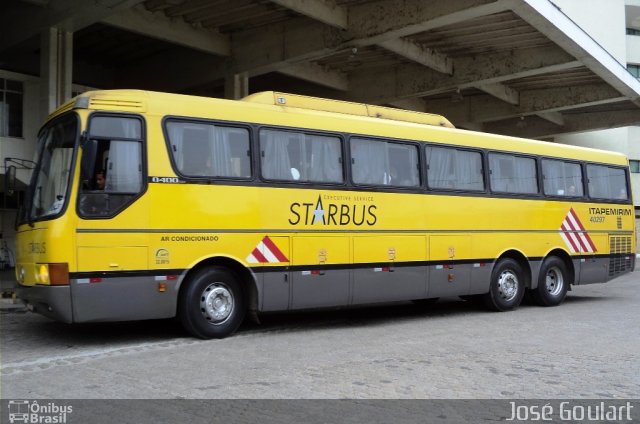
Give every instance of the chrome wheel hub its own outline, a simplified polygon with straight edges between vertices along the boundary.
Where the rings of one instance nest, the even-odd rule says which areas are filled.
[[[545,280],[545,288],[550,295],[555,296],[559,295],[563,289],[564,283],[564,279],[562,273],[558,267],[551,267],[547,272]]]
[[[201,312],[206,320],[213,324],[221,324],[229,318],[233,310],[234,299],[231,293],[225,286],[220,283],[213,283],[206,287],[201,296],[200,303]]]
[[[500,274],[498,281],[498,290],[499,296],[503,299],[507,301],[511,301],[517,296],[518,292],[518,280],[516,275],[510,270],[506,270]]]

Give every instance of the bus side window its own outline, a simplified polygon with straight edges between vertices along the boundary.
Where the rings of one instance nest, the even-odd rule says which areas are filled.
[[[536,163],[535,159],[510,154],[496,153],[489,153],[490,178],[492,191],[497,192],[520,194],[534,194],[538,193]]]
[[[189,175],[196,176],[211,176],[211,154],[207,140],[207,136],[206,127],[200,126],[205,128],[185,128],[183,133],[182,148],[182,167]]]
[[[263,129],[260,133],[261,158],[262,176],[266,179],[299,182],[342,183],[343,179],[341,147],[341,142],[339,138],[330,136],[303,133],[296,131],[290,131]]]
[[[624,169],[601,165],[587,165],[588,185],[589,193],[590,197],[594,198],[610,200],[628,200],[628,195],[626,179],[626,172]]]
[[[251,178],[251,170],[249,134],[248,129],[215,125],[211,123],[194,122],[171,119],[166,124],[167,135],[170,146],[170,153],[178,173],[186,177],[205,178]]]
[[[544,183],[543,187],[545,195],[569,197],[583,197],[582,171],[579,164],[560,160],[542,159],[542,170]]]
[[[482,164],[482,156],[479,152],[463,150],[449,147],[445,147],[428,146],[425,150],[427,163],[427,179],[430,188],[451,189],[470,191],[479,191],[485,189]]]
[[[369,185],[390,185],[391,171],[389,161],[389,154],[387,144],[383,141],[358,138],[352,138],[351,145],[352,166],[353,180],[356,184]]]

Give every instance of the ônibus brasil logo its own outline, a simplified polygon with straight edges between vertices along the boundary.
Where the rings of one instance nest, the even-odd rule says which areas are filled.
[[[73,411],[73,406],[69,405],[60,405],[53,402],[47,402],[43,403],[36,400],[31,401],[27,400],[8,400],[7,410],[9,417],[9,423],[48,424],[62,424],[67,423],[68,417]]]

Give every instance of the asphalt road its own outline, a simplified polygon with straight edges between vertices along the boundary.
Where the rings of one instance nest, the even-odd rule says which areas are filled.
[[[575,287],[561,307],[547,308],[525,305],[509,313],[487,312],[480,306],[452,298],[427,307],[406,303],[336,311],[281,314],[263,317],[261,325],[246,323],[232,338],[204,341],[188,337],[175,320],[79,325],[66,325],[17,309],[0,311],[0,397],[6,399],[122,399],[207,398],[277,399],[356,398],[360,399],[475,398],[640,398],[640,271],[605,284]]]

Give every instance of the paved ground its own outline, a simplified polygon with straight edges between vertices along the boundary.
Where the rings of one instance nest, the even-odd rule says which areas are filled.
[[[636,272],[607,284],[576,287],[562,306],[553,309],[525,305],[510,313],[493,313],[457,299],[448,299],[426,308],[407,303],[345,311],[281,314],[265,318],[262,325],[247,324],[233,337],[223,340],[204,341],[188,338],[174,320],[131,323],[68,326],[19,309],[0,311],[1,398],[397,398],[640,398],[640,273]]]

